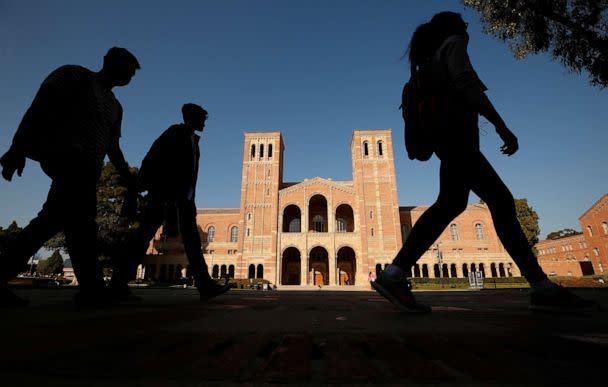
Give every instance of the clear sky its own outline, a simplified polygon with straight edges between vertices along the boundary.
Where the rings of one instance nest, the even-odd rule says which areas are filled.
[[[549,232],[568,227],[579,229],[578,217],[608,190],[606,175],[608,134],[608,93],[590,86],[585,74],[571,74],[547,55],[536,55],[517,62],[505,44],[481,32],[478,14],[464,9],[458,1],[371,0],[207,1],[56,1],[0,0],[0,152],[5,153],[23,114],[45,76],[61,64],[79,64],[98,71],[104,53],[112,46],[126,47],[138,57],[142,67],[129,86],[114,90],[124,109],[122,145],[127,161],[138,166],[152,141],[171,124],[182,121],[179,110],[184,102],[200,103],[211,113],[201,143],[202,154],[197,197],[197,207],[238,207],[244,131],[282,131],[285,144],[284,181],[299,181],[317,176],[351,181],[350,139],[353,129],[392,128],[400,205],[431,205],[438,192],[438,159],[423,163],[408,160],[405,154],[401,116],[398,108],[402,86],[408,77],[408,64],[401,59],[414,28],[442,9],[460,12],[469,23],[469,52],[475,69],[489,88],[488,95],[520,141],[520,152],[509,158],[498,152],[501,143],[489,124],[481,134],[482,149],[516,197],[525,197],[540,216],[541,238]],[[0,181],[0,225],[7,226],[14,218],[22,227],[41,209],[50,181],[35,162],[29,161],[23,176],[10,182]],[[471,193],[470,202],[479,200]]]

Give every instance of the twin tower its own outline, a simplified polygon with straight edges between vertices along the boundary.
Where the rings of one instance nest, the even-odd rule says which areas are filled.
[[[284,143],[280,132],[245,133],[240,204],[237,216],[236,209],[200,209],[197,221],[203,233],[203,245],[212,275],[233,274],[235,278],[263,278],[280,285],[366,285],[368,274],[375,271],[376,265],[389,263],[402,245],[402,237],[396,183],[391,129],[383,130],[354,130],[351,141],[352,181],[334,181],[330,178],[315,177],[299,182],[284,182],[283,176]],[[210,226],[214,235],[209,239]],[[226,234],[226,238],[221,238],[220,234]],[[224,230],[218,233],[218,226]]]

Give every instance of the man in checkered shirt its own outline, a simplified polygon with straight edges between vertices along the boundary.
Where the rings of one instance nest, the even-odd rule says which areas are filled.
[[[27,301],[18,297],[8,289],[7,282],[17,274],[31,256],[49,239],[62,229],[65,235],[67,247],[80,287],[74,301],[79,306],[97,306],[106,302],[103,293],[104,285],[100,263],[97,256],[96,187],[106,154],[114,165],[129,189],[135,189],[135,181],[130,172],[119,145],[122,116],[122,107],[111,90],[117,86],[126,86],[140,67],[136,58],[125,48],[112,47],[105,56],[102,69],[97,72],[75,65],[66,65],[58,68],[45,79],[15,133],[11,147],[0,159],[3,177],[10,182],[16,171],[20,177],[27,158],[40,162],[41,169],[53,180],[46,202],[39,213],[19,235],[0,255],[0,307],[26,305]]]

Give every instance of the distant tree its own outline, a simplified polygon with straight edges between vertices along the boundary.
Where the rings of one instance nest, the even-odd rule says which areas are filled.
[[[532,53],[549,52],[554,59],[558,60],[569,70],[578,73],[584,70],[589,73],[590,83],[601,88],[608,86],[608,0],[460,0],[464,5],[480,13],[485,32],[493,35],[508,44],[517,59],[521,59]]]
[[[59,250],[56,250],[48,259],[44,260],[40,260],[37,267],[37,272],[44,275],[52,275],[61,274],[63,271],[63,262],[64,264],[63,258]]]
[[[532,207],[530,207],[526,198],[520,199],[515,199],[516,213],[521,227],[526,237],[529,246],[532,247],[538,242],[538,237],[540,233],[539,220],[538,214],[536,212]]]
[[[571,236],[576,235],[582,234],[582,232],[567,228],[565,229],[560,230],[552,232],[551,232],[547,235],[546,239],[555,240]]]

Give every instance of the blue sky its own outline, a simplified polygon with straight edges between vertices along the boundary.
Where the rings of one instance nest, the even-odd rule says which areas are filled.
[[[567,227],[579,229],[578,217],[608,190],[606,176],[608,133],[608,98],[606,92],[590,86],[585,74],[571,74],[547,55],[537,55],[516,62],[505,44],[481,32],[478,15],[463,8],[458,1],[353,0],[341,1],[244,1],[105,1],[101,2],[0,0],[0,153],[7,150],[13,134],[42,80],[52,69],[64,64],[79,64],[94,70],[100,69],[102,57],[110,46],[128,47],[139,59],[142,67],[128,87],[114,89],[124,108],[122,147],[128,162],[138,166],[152,141],[171,124],[181,121],[179,110],[184,101],[203,104],[211,114],[201,144],[202,155],[197,197],[197,207],[238,207],[244,131],[282,131],[286,147],[284,181],[297,181],[317,176],[351,181],[350,139],[353,129],[392,128],[400,205],[431,205],[438,192],[438,159],[423,163],[408,160],[403,146],[402,121],[398,110],[401,88],[408,75],[407,63],[401,59],[414,28],[440,10],[460,11],[469,23],[469,51],[474,67],[489,88],[488,95],[520,141],[520,152],[509,158],[498,152],[501,143],[489,124],[481,135],[482,149],[516,197],[526,197],[540,216],[541,237],[552,231]],[[0,181],[0,225],[5,226],[14,219],[24,226],[42,207],[50,182],[35,163],[29,161],[23,176],[10,182]],[[479,200],[471,193],[470,202]]]

